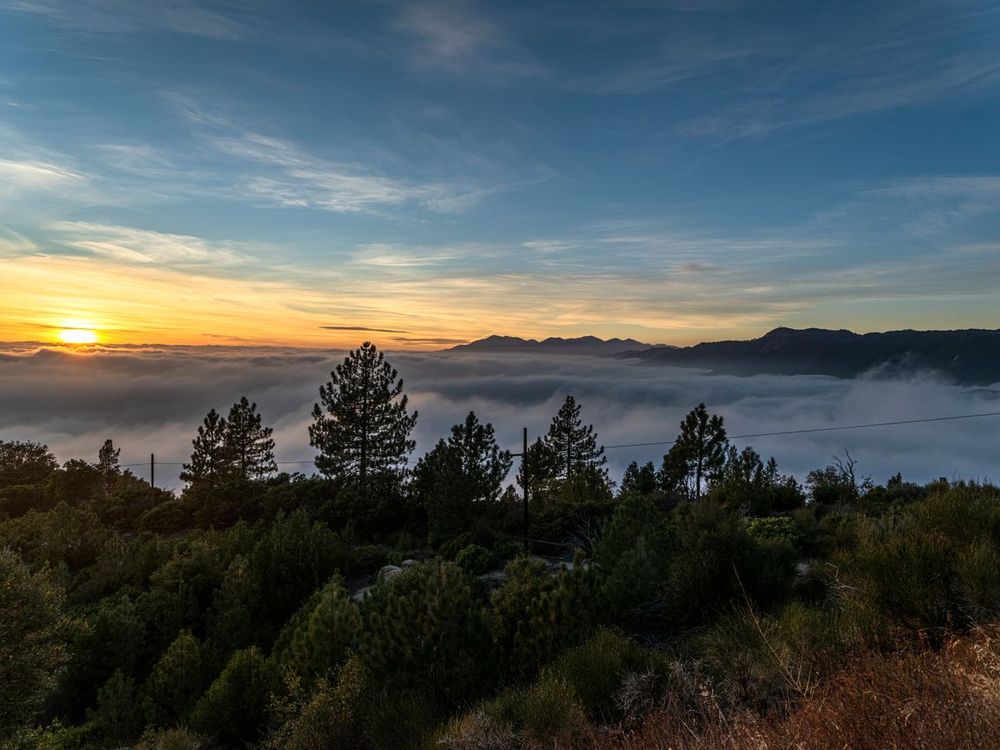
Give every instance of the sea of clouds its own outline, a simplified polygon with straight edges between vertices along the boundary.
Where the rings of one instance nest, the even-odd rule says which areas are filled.
[[[737,435],[1000,411],[1000,386],[968,387],[950,384],[932,373],[918,373],[904,379],[884,379],[876,373],[850,380],[818,376],[729,376],[599,357],[500,355],[444,353],[392,353],[387,356],[405,382],[411,408],[418,410],[416,457],[427,450],[470,410],[494,425],[500,444],[517,451],[524,426],[532,439],[542,433],[568,393],[582,402],[584,421],[594,424],[602,444],[613,445],[672,440],[685,413],[700,401],[724,418],[730,435]],[[0,440],[35,440],[47,444],[61,461],[76,457],[93,461],[103,440],[110,437],[122,448],[122,463],[144,463],[157,454],[157,485],[178,488],[179,462],[188,459],[193,433],[209,408],[224,412],[243,395],[256,402],[266,422],[273,426],[279,461],[310,461],[316,453],[308,444],[307,428],[319,388],[345,352],[279,348],[102,346],[82,352],[42,345],[0,345]],[[846,449],[858,462],[858,471],[881,483],[896,472],[918,482],[941,477],[986,480],[1000,476],[1000,417],[734,440],[739,445],[752,444],[761,455],[776,457],[782,470],[801,477]],[[650,446],[607,450],[612,476],[617,479],[630,460],[659,460],[666,447]],[[311,464],[283,464],[282,470],[312,472]]]

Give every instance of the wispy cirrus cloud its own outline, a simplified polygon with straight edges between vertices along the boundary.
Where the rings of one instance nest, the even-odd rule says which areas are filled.
[[[324,325],[319,327],[324,330],[341,331],[375,332],[384,333],[393,333],[404,334],[409,332],[404,330],[396,329],[376,328],[367,326],[347,325]]]
[[[228,159],[233,181],[231,195],[253,200],[262,205],[286,208],[306,208],[338,213],[378,213],[413,208],[444,214],[464,212],[498,191],[514,189],[525,182],[498,179],[490,174],[485,185],[481,174],[472,173],[444,176],[398,176],[369,163],[339,159],[317,153],[295,142],[247,128],[224,115],[205,109],[186,96],[171,95],[166,98],[187,120],[198,126],[195,137],[217,155]]]
[[[403,5],[393,23],[395,30],[411,43],[406,57],[410,66],[425,72],[488,78],[494,83],[506,83],[513,79],[544,76],[547,71],[517,39],[515,34],[505,29],[497,19],[491,17],[487,8],[460,0],[433,0],[429,2],[416,2]]]
[[[0,159],[0,184],[4,184],[7,189],[32,190],[45,190],[62,187],[68,184],[80,184],[87,181],[84,175],[64,167],[49,163],[38,161]]]
[[[157,265],[162,267],[185,268],[213,266],[233,266],[245,263],[249,258],[245,243],[225,241],[213,242],[197,236],[153,231],[131,227],[78,221],[65,221],[51,224],[49,228],[54,238],[61,244],[116,263]]]
[[[166,32],[224,40],[240,39],[248,35],[254,27],[247,20],[251,7],[240,10],[228,3],[209,0],[173,0],[169,4],[155,0],[77,0],[68,4],[59,0],[12,0],[7,3],[8,7],[16,11],[45,17],[63,26],[95,33],[133,33]]]

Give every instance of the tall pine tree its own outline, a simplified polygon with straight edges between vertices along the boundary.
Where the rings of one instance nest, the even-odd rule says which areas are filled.
[[[664,461],[664,475],[672,468],[676,477],[681,469],[687,480],[690,494],[696,500],[701,498],[704,483],[713,480],[723,468],[725,464],[728,441],[722,417],[717,415],[709,416],[704,403],[701,403],[685,417],[680,426],[681,432]]]
[[[204,485],[211,489],[219,482],[227,478],[231,466],[225,440],[226,436],[226,422],[214,408],[205,417],[202,425],[198,427],[197,434],[193,441],[193,452],[189,463],[183,465],[180,478],[193,486]]]
[[[102,485],[106,496],[110,495],[121,473],[119,463],[120,449],[115,448],[112,439],[107,439],[103,444],[99,451],[97,464],[95,466],[101,476]]]
[[[417,413],[409,414],[402,380],[373,344],[366,342],[357,350],[351,351],[342,364],[336,366],[328,382],[320,387],[320,401],[313,409],[314,424],[309,427],[310,444],[319,450],[315,465],[324,475],[356,483],[363,494],[367,491],[369,480],[374,476],[397,475],[404,469],[407,457],[416,444],[409,436],[416,422]]]
[[[606,474],[604,448],[598,445],[596,436],[592,425],[583,426],[580,416],[581,407],[572,396],[567,396],[565,402],[553,420],[543,442],[553,458],[557,478],[568,479],[583,469],[598,470],[602,475]]]
[[[256,411],[257,405],[250,402],[245,396],[232,406],[224,427],[224,442],[226,455],[231,465],[231,471],[238,477],[245,480],[261,480],[276,470],[272,432],[272,428],[263,426],[261,415]]]

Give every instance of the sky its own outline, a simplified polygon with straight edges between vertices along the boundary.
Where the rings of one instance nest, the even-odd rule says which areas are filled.
[[[268,2],[257,0],[0,0],[0,340],[52,342],[69,330],[92,332],[101,342],[345,347],[369,338],[390,349],[436,349],[491,334],[625,337],[670,344],[755,336],[779,325],[875,329],[997,327],[1000,289],[1000,6],[979,1],[791,2],[724,0],[621,0],[617,2]]]

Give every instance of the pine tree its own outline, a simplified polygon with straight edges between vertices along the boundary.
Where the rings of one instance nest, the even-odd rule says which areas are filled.
[[[171,726],[183,719],[204,691],[210,671],[206,659],[205,646],[189,631],[183,630],[162,654],[143,685],[142,691],[144,712],[149,723],[160,726]]]
[[[717,415],[709,416],[704,403],[701,403],[685,417],[680,426],[681,432],[664,461],[664,473],[669,469],[674,472],[681,466],[690,485],[691,493],[696,500],[701,498],[703,483],[713,479],[724,467],[728,442],[722,417]]]
[[[256,411],[257,407],[256,403],[251,403],[245,396],[232,406],[224,427],[224,438],[225,452],[234,474],[243,480],[261,480],[275,471],[277,467],[274,455],[274,441],[271,436],[273,431],[271,427],[263,427],[261,415]]]
[[[106,496],[110,495],[121,472],[119,464],[120,449],[115,449],[112,439],[107,439],[104,443],[99,451],[96,467],[101,476],[104,491]]]
[[[358,350],[354,350],[331,374],[330,381],[320,388],[321,404],[315,404],[313,411],[314,424],[309,427],[310,444],[319,450],[315,465],[324,475],[357,483],[363,495],[366,491],[370,476],[400,474],[415,443],[409,436],[416,422],[417,413],[407,414],[407,398],[403,391],[403,381],[373,344],[366,342]]]
[[[641,466],[633,460],[627,467],[622,480],[620,494],[624,495],[628,494],[645,495],[653,494],[657,488],[656,469],[651,461]]]
[[[525,489],[530,498],[537,498],[548,493],[558,474],[558,458],[541,437],[529,445],[526,455],[518,470],[517,481],[520,486]]]
[[[477,506],[497,502],[512,462],[510,453],[497,447],[492,424],[481,425],[474,412],[470,412],[463,423],[453,426],[449,439],[441,441],[419,461],[414,473],[414,488],[426,506],[433,532],[440,534],[459,533],[473,524]]]
[[[577,471],[587,468],[595,468],[606,474],[604,467],[606,460],[603,447],[598,446],[595,433],[592,425],[583,426],[580,416],[581,407],[572,396],[567,396],[563,405],[553,419],[548,432],[543,440],[546,446],[555,458],[557,478],[568,479]]]
[[[180,478],[192,485],[206,484],[211,490],[216,483],[225,479],[229,473],[230,461],[226,448],[226,421],[213,408],[206,416],[202,425],[198,427],[197,435],[192,442],[194,449],[189,464],[184,464]]]

